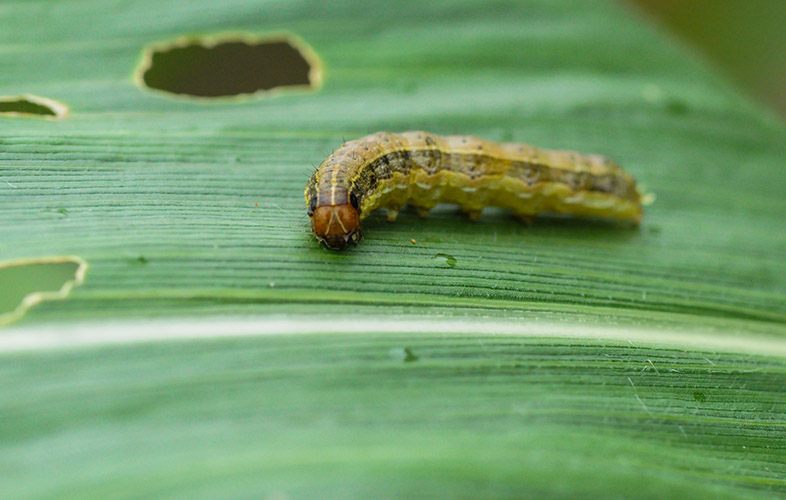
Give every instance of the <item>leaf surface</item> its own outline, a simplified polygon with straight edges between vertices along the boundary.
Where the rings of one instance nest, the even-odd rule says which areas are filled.
[[[0,116],[0,261],[73,254],[89,262],[87,278],[64,300],[37,305],[17,325],[0,330],[0,408],[0,486],[9,498],[528,498],[786,498],[786,332],[785,129],[696,58],[615,3],[602,1],[250,2],[244,0],[103,2],[8,2],[0,11],[0,95],[37,95],[67,104],[70,113],[60,121]],[[405,210],[392,225],[379,213],[366,220],[362,244],[340,254],[319,248],[310,234],[302,192],[309,173],[343,141],[381,130],[414,129],[603,154],[613,157],[658,197],[637,230],[600,222],[550,218],[525,227],[503,212],[488,210],[479,223],[467,222],[447,206],[423,220]],[[132,75],[146,45],[179,37],[239,31],[262,35],[284,29],[302,38],[325,63],[321,90],[212,102],[169,97],[137,88]]]

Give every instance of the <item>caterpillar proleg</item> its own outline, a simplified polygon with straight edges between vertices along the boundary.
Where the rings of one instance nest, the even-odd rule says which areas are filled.
[[[477,219],[485,206],[493,206],[509,209],[526,221],[540,213],[561,213],[579,216],[606,217],[638,223],[642,215],[642,201],[634,179],[614,162],[600,155],[542,149],[520,143],[499,143],[468,136],[441,136],[421,131],[412,131],[398,134],[381,132],[345,143],[320,164],[306,185],[305,198],[315,237],[329,247],[340,250],[350,242],[357,243],[361,237],[360,221],[380,206],[387,209],[388,220],[393,221],[402,205],[411,204],[423,217],[438,203],[456,203],[471,219]]]

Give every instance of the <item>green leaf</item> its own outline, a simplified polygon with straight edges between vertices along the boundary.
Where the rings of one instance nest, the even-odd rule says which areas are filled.
[[[84,282],[65,299],[37,305],[17,324],[0,330],[0,496],[6,498],[786,498],[786,234],[784,230],[786,129],[694,57],[616,3],[603,1],[255,2],[240,0],[104,2],[10,2],[0,9],[0,96],[34,95],[66,104],[70,112],[60,120],[0,115],[0,261],[74,255],[90,265]],[[605,154],[615,159],[658,197],[636,230],[602,222],[550,217],[525,227],[503,212],[488,210],[479,223],[469,223],[448,206],[424,220],[404,210],[394,225],[376,213],[365,222],[362,244],[342,253],[320,248],[311,236],[302,193],[308,175],[340,142],[377,131],[414,129]],[[284,30],[302,38],[325,64],[320,90],[210,101],[171,96],[138,88],[133,75],[146,46],[184,36],[246,31],[259,36]],[[11,287],[3,283],[0,304],[9,301]]]

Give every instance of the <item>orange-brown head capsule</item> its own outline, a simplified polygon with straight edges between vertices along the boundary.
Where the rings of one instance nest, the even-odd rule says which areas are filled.
[[[361,210],[361,200],[355,191],[351,176],[346,174],[344,160],[338,161],[332,154],[311,177],[304,193],[308,209],[308,214],[311,218],[312,228],[317,239],[328,247],[334,249],[342,249],[349,243],[357,243],[361,237],[360,221],[362,217]]]
[[[312,219],[312,229],[317,238],[329,248],[340,249],[344,248],[349,242],[357,243],[361,236],[359,216],[357,209],[350,204],[344,204],[340,205],[325,205],[316,207],[313,212]]]

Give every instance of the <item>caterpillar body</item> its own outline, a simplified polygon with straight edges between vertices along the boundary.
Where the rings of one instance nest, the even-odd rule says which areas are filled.
[[[498,143],[471,136],[442,136],[420,131],[397,133],[380,132],[345,143],[320,164],[306,185],[305,198],[314,235],[329,248],[342,249],[350,242],[357,243],[361,237],[360,222],[378,207],[386,207],[388,221],[394,221],[400,208],[406,204],[416,207],[422,217],[440,202],[456,204],[472,219],[478,219],[485,205],[509,209],[526,221],[539,213],[561,213],[579,216],[606,217],[638,223],[642,215],[642,202],[634,178],[604,156],[543,149],[520,143]]]

